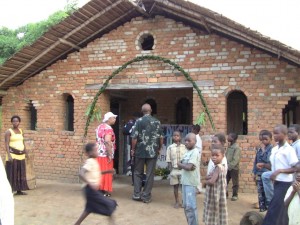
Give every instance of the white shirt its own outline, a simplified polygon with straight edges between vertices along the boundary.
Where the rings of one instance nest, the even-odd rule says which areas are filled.
[[[290,145],[295,149],[299,162],[300,160],[300,139],[297,140]]]
[[[298,161],[298,159],[295,151],[286,141],[285,144],[279,148],[278,144],[276,146],[272,148],[270,159],[272,169],[272,173],[279,169],[288,169],[295,165]],[[287,182],[292,182],[293,180],[293,174],[289,174],[281,173],[276,177],[276,181]]]
[[[207,174],[208,176],[210,172],[211,173],[215,167],[215,166],[212,160],[210,158],[208,165],[207,172]],[[224,156],[221,163],[224,167],[225,169],[226,175],[227,173],[228,168],[227,159],[225,155],[224,154]]]
[[[201,159],[202,147],[202,140],[199,134],[197,134],[196,137],[196,148],[198,149],[200,156]]]

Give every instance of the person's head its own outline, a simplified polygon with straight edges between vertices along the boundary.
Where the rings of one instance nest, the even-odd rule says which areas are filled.
[[[294,166],[295,172],[295,178],[297,182],[300,182],[300,162],[299,162]]]
[[[269,146],[267,145],[271,144],[272,138],[272,133],[270,131],[266,130],[264,130],[261,134],[261,141],[264,146]]]
[[[268,130],[261,130],[259,133],[259,141],[262,141],[262,137],[263,133],[267,131]]]
[[[95,143],[89,143],[85,145],[85,151],[86,155],[90,158],[97,158],[98,156],[98,151],[97,144]]]
[[[188,150],[191,150],[195,148],[196,142],[196,135],[193,133],[188,133],[185,138],[185,145]]]
[[[197,124],[194,124],[192,127],[192,133],[197,134],[195,135],[199,134],[200,130],[201,130],[201,126]]]
[[[146,103],[142,105],[142,110],[141,110],[143,114],[144,115],[151,114],[152,110],[150,104]]]
[[[214,164],[216,165],[221,163],[223,159],[225,151],[223,146],[219,144],[214,144],[212,145],[211,154],[211,158]]]
[[[215,134],[212,138],[212,144],[218,144],[224,146],[226,142],[226,139],[225,134],[221,133],[219,133]]]
[[[273,130],[274,140],[277,142],[284,142],[286,139],[287,134],[287,130],[288,130],[286,125],[285,125],[279,124],[281,125],[276,125]]]
[[[227,141],[231,143],[235,143],[237,141],[238,137],[239,136],[235,133],[232,132],[228,134]]]
[[[115,124],[117,115],[116,115],[111,112],[107,112],[104,116],[103,121],[101,122],[106,123],[109,125],[113,125]]]
[[[15,115],[11,117],[11,122],[14,128],[18,128],[19,125],[21,121],[21,118],[17,115]]]
[[[288,131],[288,137],[290,141],[291,139],[294,143],[298,138],[299,140],[300,132],[300,125],[298,124],[293,124],[289,126]]]
[[[174,131],[172,137],[173,142],[176,143],[180,143],[181,141],[181,132],[179,131]]]

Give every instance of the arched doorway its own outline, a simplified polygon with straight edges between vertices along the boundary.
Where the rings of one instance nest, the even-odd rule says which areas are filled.
[[[228,95],[227,100],[227,133],[233,132],[241,135],[245,135],[248,133],[247,114],[247,98],[243,92],[241,91],[233,91]]]

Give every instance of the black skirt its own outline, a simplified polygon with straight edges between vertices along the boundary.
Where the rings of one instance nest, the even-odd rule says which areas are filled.
[[[100,192],[92,189],[87,185],[86,185],[84,189],[85,194],[86,198],[86,202],[85,211],[89,212],[90,213],[95,213],[107,216],[111,216],[112,214],[115,210],[117,205],[116,201],[106,197]]]
[[[10,183],[13,192],[14,191],[18,191],[29,190],[27,183],[26,176],[26,168],[25,159],[23,160],[18,160],[14,159],[11,161],[6,161],[6,171],[8,180]]]

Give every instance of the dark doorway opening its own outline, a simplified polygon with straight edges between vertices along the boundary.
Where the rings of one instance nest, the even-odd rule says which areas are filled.
[[[247,98],[243,92],[239,91],[233,91],[228,95],[227,100],[227,133],[233,132],[241,135],[245,135],[248,133],[247,114]]]
[[[186,98],[185,97],[180,99],[179,100],[176,105],[176,124],[191,124],[191,106],[190,101]]]
[[[291,99],[289,100],[287,105],[284,106],[286,107],[282,109],[282,116],[283,124],[289,126],[292,124],[300,124],[300,103],[299,99],[298,102],[296,97],[291,97]]]
[[[110,109],[113,114],[118,115],[115,123],[112,127],[114,131],[116,138],[115,142],[116,144],[116,150],[114,156],[114,168],[118,174],[119,172],[119,158],[120,154],[119,153],[121,149],[120,150],[119,141],[119,133],[120,115],[120,106],[118,101],[114,99],[111,99],[110,105]]]

